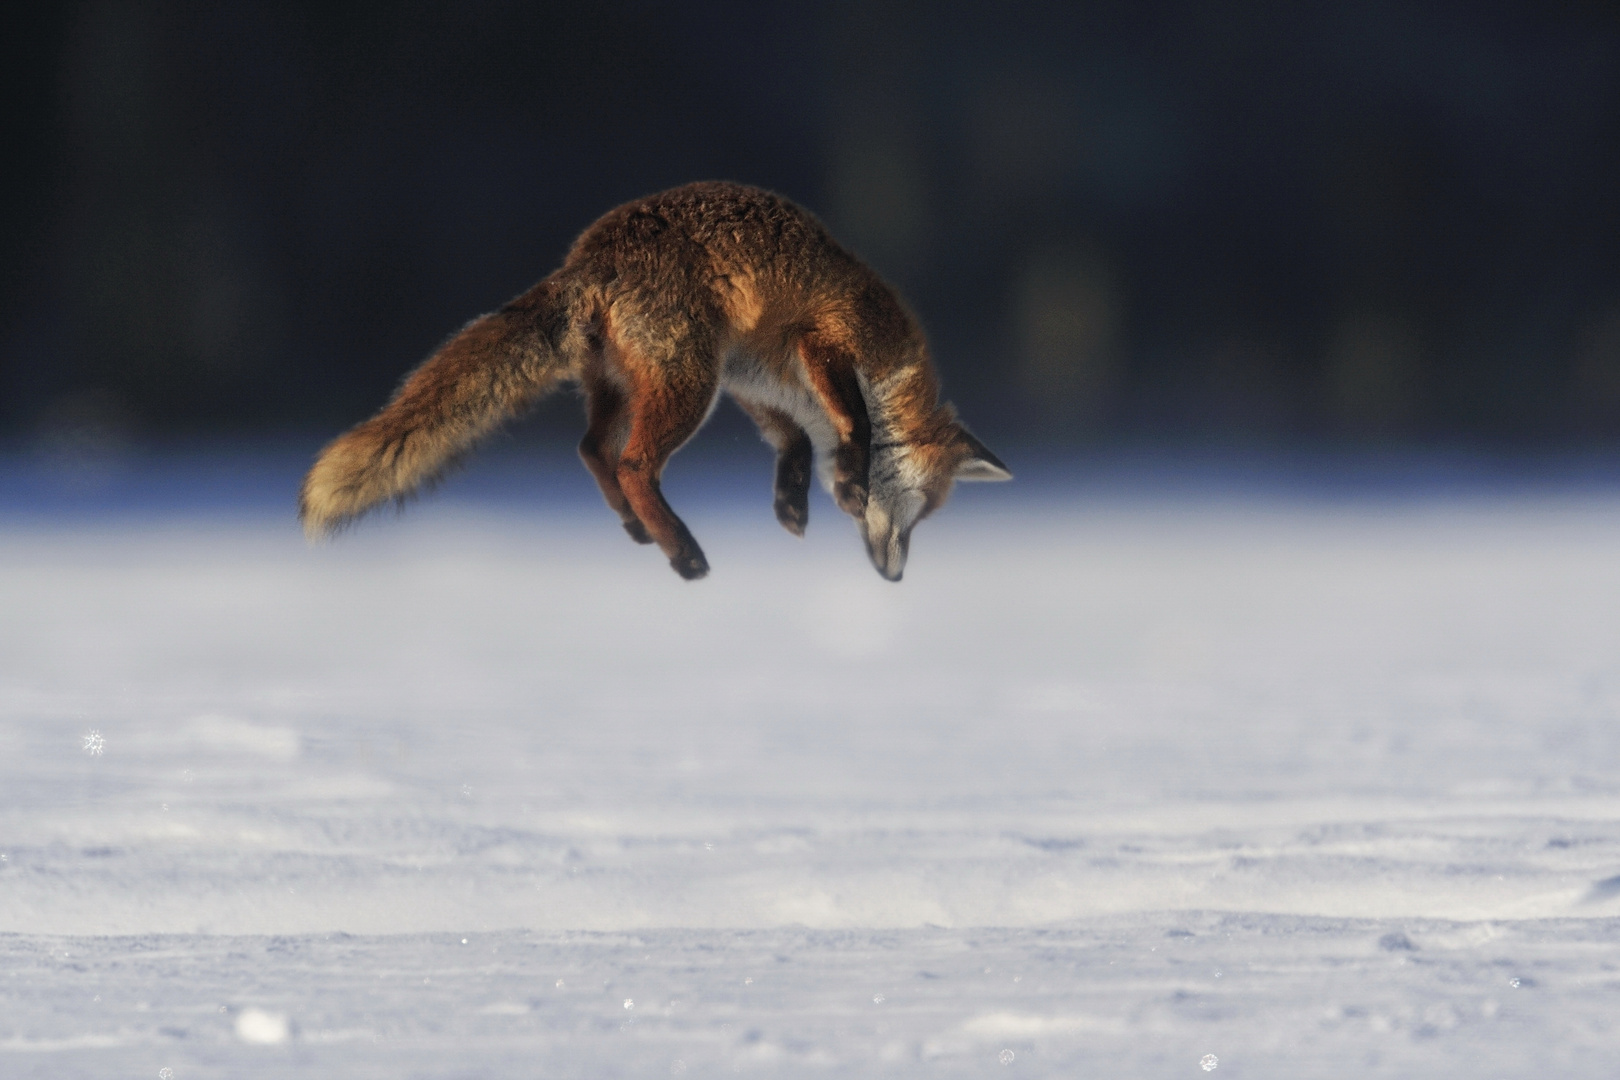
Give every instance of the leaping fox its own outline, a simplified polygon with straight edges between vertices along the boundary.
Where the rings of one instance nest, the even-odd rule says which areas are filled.
[[[559,269],[493,313],[474,319],[407,377],[382,411],[325,446],[303,482],[298,509],[307,535],[318,539],[387,499],[402,499],[493,429],[567,380],[583,384],[588,424],[578,452],[633,540],[657,544],[683,579],[701,579],[710,569],[702,550],[661,494],[660,477],[667,460],[706,420],[722,389],[731,394],[776,450],[775,514],[795,536],[806,529],[812,458],[838,506],[855,519],[874,566],[886,580],[900,581],[914,525],[946,501],[955,480],[1008,480],[1012,474],[938,399],[938,383],[923,334],[896,294],[805,211],[776,194],[732,183],[689,184],[612,209],[582,234]]]

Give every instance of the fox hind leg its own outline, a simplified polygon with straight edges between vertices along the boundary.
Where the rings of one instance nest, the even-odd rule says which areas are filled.
[[[801,426],[786,413],[768,406],[738,401],[739,405],[755,422],[764,437],[777,451],[774,485],[774,510],[779,523],[794,536],[803,536],[808,523],[809,511],[809,493],[813,472],[813,447],[809,436]]]
[[[586,380],[585,390],[587,401],[587,430],[578,447],[581,459],[597,483],[608,506],[618,514],[625,530],[634,541],[641,544],[651,544],[653,540],[646,527],[636,515],[622,489],[617,476],[619,457],[629,415],[624,395],[613,383],[603,377]]]
[[[628,436],[615,470],[616,480],[636,518],[642,523],[652,541],[669,557],[672,568],[684,579],[695,580],[706,576],[710,566],[693,535],[668,504],[661,491],[660,475],[670,456],[693,435],[706,418],[718,390],[714,377],[706,379],[671,380],[646,378],[637,386]]]

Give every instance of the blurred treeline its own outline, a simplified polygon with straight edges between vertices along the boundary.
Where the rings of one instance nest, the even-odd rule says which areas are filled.
[[[1606,4],[993,4],[972,8],[881,2],[806,5],[492,2],[396,4],[240,0],[222,3],[98,2],[14,11],[5,37],[4,294],[0,301],[0,429],[25,441],[334,430],[375,409],[401,374],[469,316],[497,305],[554,267],[577,230],[623,199],[697,178],[729,178],[775,188],[804,203],[901,288],[929,328],[950,393],[981,433],[1003,441],[1190,440],[1479,440],[1555,445],[1620,437],[1620,17]]]

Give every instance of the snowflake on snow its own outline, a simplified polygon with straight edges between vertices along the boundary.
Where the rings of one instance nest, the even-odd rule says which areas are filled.
[[[105,745],[104,737],[99,730],[92,730],[83,736],[82,750],[94,756],[98,756],[103,753]]]

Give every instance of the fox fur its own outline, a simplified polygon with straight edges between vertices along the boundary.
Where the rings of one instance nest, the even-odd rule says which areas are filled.
[[[901,579],[913,526],[946,501],[955,480],[1010,480],[1008,469],[957,421],[953,407],[939,402],[939,385],[921,329],[893,291],[807,212],[774,193],[736,184],[713,182],[687,185],[612,209],[580,236],[559,269],[493,313],[474,319],[406,377],[385,408],[324,447],[302,484],[298,512],[311,539],[327,535],[383,501],[403,499],[494,429],[566,381],[581,384],[588,424],[578,452],[634,541],[657,544],[682,578],[699,579],[709,571],[703,551],[660,493],[660,475],[669,457],[700,428],[724,389],[751,416],[776,452],[775,514],[787,531],[801,536],[808,522],[808,488],[817,471],[838,506],[856,521],[874,566],[889,581]]]

